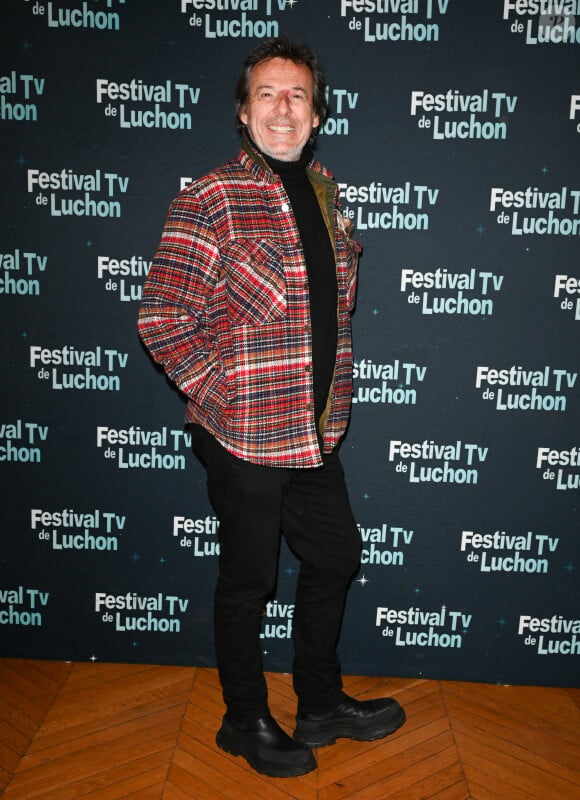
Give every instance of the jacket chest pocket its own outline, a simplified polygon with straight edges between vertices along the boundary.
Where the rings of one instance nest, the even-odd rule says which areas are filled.
[[[282,250],[278,242],[271,239],[240,239],[231,240],[222,251],[225,288],[230,319],[233,324],[250,325],[256,326],[284,318],[287,310],[287,292]]]

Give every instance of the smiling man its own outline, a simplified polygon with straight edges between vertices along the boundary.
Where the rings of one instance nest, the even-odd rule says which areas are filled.
[[[239,113],[240,120],[247,128],[254,142],[265,155],[285,161],[297,161],[301,156],[304,146],[309,139],[313,129],[318,127],[320,119],[313,106],[313,79],[311,71],[307,66],[277,57],[270,60],[258,63],[252,71],[248,95]]]
[[[350,316],[354,303],[359,246],[351,239],[338,203],[338,189],[329,172],[313,157],[313,143],[327,113],[324,75],[311,49],[280,38],[264,42],[247,58],[236,89],[237,116],[242,138],[240,154],[181,191],[172,204],[145,288],[138,326],[145,345],[186,397],[194,450],[206,467],[208,494],[219,520],[220,556],[214,608],[216,658],[227,711],[216,742],[225,752],[244,757],[258,772],[277,777],[299,776],[317,767],[311,748],[332,744],[340,737],[366,741],[384,737],[402,725],[406,717],[395,699],[358,701],[343,693],[337,647],[348,586],[359,566],[361,542],[348,497],[337,449],[349,419],[352,389],[352,349]],[[298,701],[296,728],[291,738],[271,716],[261,658],[260,629],[268,600],[275,592],[281,534],[300,561],[293,621],[294,660],[293,679]]]

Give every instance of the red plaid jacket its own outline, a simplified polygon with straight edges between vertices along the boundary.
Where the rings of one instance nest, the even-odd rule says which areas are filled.
[[[308,279],[299,233],[282,182],[246,143],[236,158],[188,186],[172,202],[156,255],[145,285],[139,317],[139,333],[151,354],[188,399],[186,420],[201,424],[233,455],[258,464],[282,467],[315,467],[321,464],[313,406],[312,366]],[[347,234],[338,203],[338,188],[325,168],[313,159],[307,169],[334,244],[338,286],[338,336],[335,372],[323,431],[324,451],[331,452],[345,431],[350,413],[352,389],[352,352],[350,314],[354,304],[358,246]]]

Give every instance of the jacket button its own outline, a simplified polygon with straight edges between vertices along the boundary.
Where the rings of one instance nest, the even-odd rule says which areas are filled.
[[[282,211],[284,212],[288,212],[290,208],[289,204],[288,203],[284,203],[281,207]]]

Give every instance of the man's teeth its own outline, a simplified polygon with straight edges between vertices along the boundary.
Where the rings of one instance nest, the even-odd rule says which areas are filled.
[[[279,132],[284,132],[288,133],[292,131],[294,129],[290,126],[279,126],[273,125],[269,127],[274,131]]]

